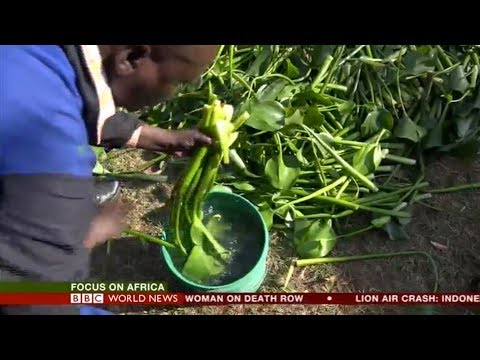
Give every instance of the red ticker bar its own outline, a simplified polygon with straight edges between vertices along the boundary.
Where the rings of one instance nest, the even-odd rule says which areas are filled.
[[[421,304],[442,305],[480,305],[480,294],[476,293],[435,294],[429,293],[424,294],[414,293],[292,293],[288,294],[282,293],[268,293],[241,294],[237,293],[205,294],[159,293],[0,293],[0,305],[58,305],[81,304],[128,305],[150,305],[163,306],[167,305],[188,306],[200,306],[246,304],[271,304],[290,305],[294,304],[311,305],[325,305],[329,304],[344,305],[417,305]]]

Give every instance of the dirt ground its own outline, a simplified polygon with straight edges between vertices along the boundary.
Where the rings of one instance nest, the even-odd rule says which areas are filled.
[[[480,190],[456,193],[438,194],[425,201],[425,205],[417,205],[409,230],[410,239],[405,241],[391,241],[382,232],[340,240],[331,256],[338,256],[393,252],[411,250],[428,252],[435,258],[439,272],[439,292],[480,292]],[[407,257],[387,260],[374,260],[334,265],[326,265],[296,269],[290,284],[291,291],[306,292],[430,292],[435,282],[431,266],[424,257]],[[478,314],[480,308],[441,307],[435,308],[361,306],[313,305],[302,306],[258,305],[234,305],[209,307],[127,307],[110,308],[122,314],[147,314],[156,315],[189,314],[263,314],[294,315],[298,314],[323,315],[398,314],[415,314],[425,311],[430,314]],[[164,267],[158,246],[143,243],[135,239],[121,239],[98,248],[93,252],[92,267],[93,278],[101,280],[148,281],[170,280]],[[122,196],[133,204],[128,220],[131,228],[151,234],[159,234],[162,224],[167,218],[169,196],[173,185],[147,182],[123,182]],[[444,187],[480,181],[480,158],[470,163],[448,157],[431,161],[427,168],[427,179],[433,188]],[[281,292],[291,259],[294,255],[293,249],[283,237],[273,234],[268,261],[268,273],[260,292]],[[131,171],[137,169],[149,156],[137,150],[122,150],[111,154],[108,167],[113,170]]]

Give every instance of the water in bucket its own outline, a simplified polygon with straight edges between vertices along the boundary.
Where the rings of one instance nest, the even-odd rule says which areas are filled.
[[[219,286],[231,283],[245,276],[257,263],[261,255],[264,244],[264,233],[263,224],[259,218],[252,215],[252,211],[249,207],[245,207],[245,202],[238,198],[229,197],[227,202],[225,197],[220,198],[215,196],[207,199],[203,207],[203,223],[215,238],[231,255],[229,259],[224,265],[224,271],[220,274],[201,284],[207,286]],[[182,268],[184,258],[173,257],[174,262],[179,270]]]

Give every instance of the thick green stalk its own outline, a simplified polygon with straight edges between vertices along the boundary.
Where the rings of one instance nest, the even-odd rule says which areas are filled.
[[[173,231],[174,241],[184,255],[187,255],[187,251],[181,239],[182,233],[180,229],[181,214],[185,196],[196,174],[199,170],[208,151],[208,147],[203,147],[198,149],[189,167],[178,185],[178,189],[175,193],[171,214],[171,222],[173,225]]]
[[[192,197],[197,189],[200,182],[201,177],[203,173],[204,168],[202,166],[196,173],[191,184],[187,190],[185,194],[183,206],[189,225],[191,225],[193,221],[192,216],[192,214],[194,210],[191,205],[192,205]]]
[[[136,237],[142,240],[146,241],[160,245],[171,248],[175,248],[177,247],[173,244],[153,236],[134,230],[125,230],[124,233],[131,236]]]
[[[313,81],[311,85],[312,90],[315,90],[319,83],[323,81],[327,75],[328,70],[330,66],[334,59],[331,55],[328,55],[325,59],[317,75]]]
[[[349,173],[352,176],[356,178],[366,186],[366,187],[375,192],[378,191],[378,187],[365,176],[360,173],[356,170],[340,156],[314,132],[310,130],[307,126],[303,127],[314,137],[316,142],[322,146],[325,150],[341,164],[345,171]]]
[[[159,162],[167,158],[167,155],[165,154],[161,154],[161,155],[147,162],[140,167],[138,168],[136,172],[142,172],[148,169]]]
[[[398,217],[405,218],[410,217],[409,213],[399,211],[382,209],[380,208],[376,208],[364,205],[359,205],[359,210],[362,210],[375,213],[382,214],[382,215]]]
[[[297,199],[293,201],[283,205],[278,208],[277,211],[281,211],[287,207],[297,204],[301,202],[307,201],[314,198],[319,196],[333,189],[341,184],[347,180],[347,176],[343,176],[337,180],[329,185],[325,186],[325,187],[299,199]]]
[[[429,193],[447,193],[463,191],[468,190],[473,190],[480,189],[480,183],[470,183],[472,184],[467,184],[454,186],[445,188],[431,189],[428,190]]]
[[[414,159],[404,157],[395,155],[388,153],[385,157],[385,159],[389,160],[405,165],[416,165],[416,160]]]
[[[383,259],[395,257],[416,256],[422,256],[426,257],[432,266],[434,273],[435,279],[435,283],[434,287],[433,292],[438,292],[439,274],[435,261],[432,256],[426,252],[416,251],[401,251],[403,252],[386,253],[382,253],[363,255],[351,256],[323,258],[303,259],[299,259],[295,261],[295,266],[300,267],[332,263],[343,263],[355,261],[371,260],[378,259]]]
[[[429,182],[423,182],[416,185],[409,187],[402,188],[388,193],[380,193],[359,199],[355,202],[358,204],[371,204],[376,202],[376,201],[394,198],[398,195],[399,195],[412,190],[413,189],[420,189],[429,186]]]
[[[150,181],[155,182],[164,183],[168,181],[168,177],[163,175],[152,175],[140,173],[110,173],[103,175],[102,175],[98,177],[108,178],[112,178],[129,180],[133,180]]]
[[[315,197],[314,200],[322,202],[325,202],[345,207],[353,210],[357,210],[361,207],[359,205],[352,202],[347,201],[330,197],[328,197],[320,195]]]

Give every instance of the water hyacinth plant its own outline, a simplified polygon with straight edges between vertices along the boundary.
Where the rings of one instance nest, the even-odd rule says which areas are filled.
[[[204,244],[210,244],[219,259],[227,255],[207,234],[200,221],[199,208],[206,190],[215,184],[228,187],[250,200],[257,206],[269,228],[284,231],[295,246],[298,255],[303,259],[325,257],[334,249],[336,241],[367,231],[384,230],[392,240],[408,239],[407,228],[414,205],[435,193],[424,179],[424,157],[436,151],[466,157],[478,154],[480,140],[480,93],[478,79],[480,47],[476,46],[404,45],[313,45],[291,46],[270,45],[240,46],[221,46],[214,64],[205,72],[200,88],[186,87],[171,101],[158,105],[143,115],[145,121],[162,127],[177,128],[201,125],[207,132],[228,140],[211,153],[202,148],[193,158],[175,196],[171,222],[179,235],[175,242],[185,256],[190,254],[193,265],[198,253],[205,265]],[[352,229],[348,224],[355,215],[362,215],[366,225]],[[206,114],[213,109],[219,109],[218,118],[211,124]],[[230,117],[243,120],[241,130],[230,122]],[[179,213],[185,213],[188,220],[184,229],[179,221]],[[220,99],[230,105],[227,111],[216,101]],[[189,274],[200,273],[199,266],[188,270]],[[197,167],[203,171],[188,172]]]

